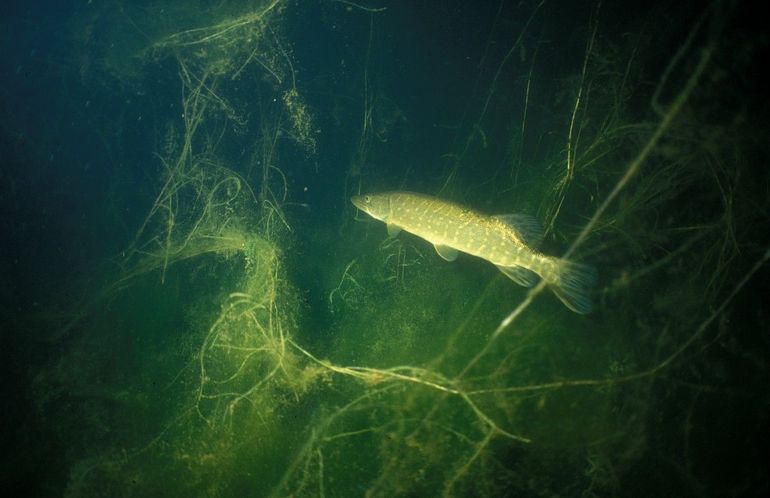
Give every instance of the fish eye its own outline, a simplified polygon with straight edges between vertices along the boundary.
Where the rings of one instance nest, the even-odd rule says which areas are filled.
[[[370,203],[371,201],[371,196],[367,195],[364,196],[364,200],[366,203]]]

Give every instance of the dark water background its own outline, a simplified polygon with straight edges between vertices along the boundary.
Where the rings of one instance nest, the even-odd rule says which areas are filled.
[[[0,9],[0,387],[2,394],[0,488],[6,496],[241,496],[245,495],[414,496],[767,496],[770,416],[767,252],[769,248],[768,101],[760,70],[766,66],[770,34],[749,3],[410,1],[363,3],[320,1],[279,1],[264,42],[235,40],[230,45],[150,49],[160,40],[179,31],[215,24],[261,8],[261,2],[66,2],[5,2]],[[108,297],[92,298],[135,268],[131,256],[161,245],[163,222],[136,236],[168,177],[169,141],[182,141],[182,102],[189,94],[178,60],[187,60],[193,73],[238,44],[255,43],[255,57],[209,75],[212,87],[240,116],[216,108],[196,132],[192,148],[228,170],[257,194],[243,207],[243,224],[279,248],[282,290],[280,313],[298,344],[335,364],[387,368],[403,364],[435,369],[451,379],[482,348],[501,320],[527,296],[489,264],[466,256],[448,265],[426,243],[406,234],[384,249],[385,227],[356,213],[348,198],[359,191],[410,190],[441,196],[487,213],[530,212],[549,228],[542,252],[563,254],[655,134],[683,93],[687,98],[626,189],[614,200],[576,256],[599,269],[593,314],[574,316],[546,292],[536,298],[516,326],[461,385],[476,389],[640,376],[593,387],[548,388],[483,404],[496,421],[533,441],[525,444],[495,437],[477,461],[471,448],[488,434],[469,409],[449,403],[442,427],[452,427],[453,441],[409,436],[439,397],[397,384],[341,423],[329,416],[366,390],[348,378],[272,386],[265,423],[218,428],[186,420],[198,376],[189,366],[228,293],[241,292],[252,263],[217,252],[154,269]],[[373,438],[337,447],[323,446],[326,477],[314,482],[318,461],[309,459],[306,472],[286,471],[309,439],[338,423],[332,434],[377,427]],[[281,170],[270,181],[289,229],[264,228],[263,160]],[[559,195],[569,143],[578,151],[575,178]],[[175,201],[179,220],[200,199],[182,193]],[[299,93],[306,122],[284,102],[291,87]],[[276,139],[273,157],[257,160],[268,134]],[[454,483],[451,472],[470,459],[470,474]]]

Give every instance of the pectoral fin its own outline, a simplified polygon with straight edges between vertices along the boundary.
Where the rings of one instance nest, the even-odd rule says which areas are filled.
[[[444,259],[449,262],[453,261],[457,258],[458,254],[457,250],[451,247],[442,245],[433,245],[439,255]]]
[[[389,236],[393,237],[397,236],[400,231],[401,231],[401,227],[399,227],[393,224],[387,224],[387,231]]]
[[[536,283],[538,278],[538,275],[532,271],[520,266],[497,266],[497,268],[513,281],[518,284],[526,287],[530,287]]]

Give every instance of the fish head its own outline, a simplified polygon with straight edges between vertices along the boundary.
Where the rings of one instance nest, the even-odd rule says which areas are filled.
[[[388,217],[390,213],[390,200],[388,194],[365,194],[351,197],[351,201],[357,208],[378,220],[385,221]]]

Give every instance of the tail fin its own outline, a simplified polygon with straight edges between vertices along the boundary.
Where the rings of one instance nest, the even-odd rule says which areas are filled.
[[[558,298],[571,310],[580,314],[586,314],[590,312],[592,308],[591,300],[588,294],[591,288],[596,285],[598,279],[596,269],[592,266],[561,259],[563,260],[556,260],[556,274],[553,282],[552,289]]]

